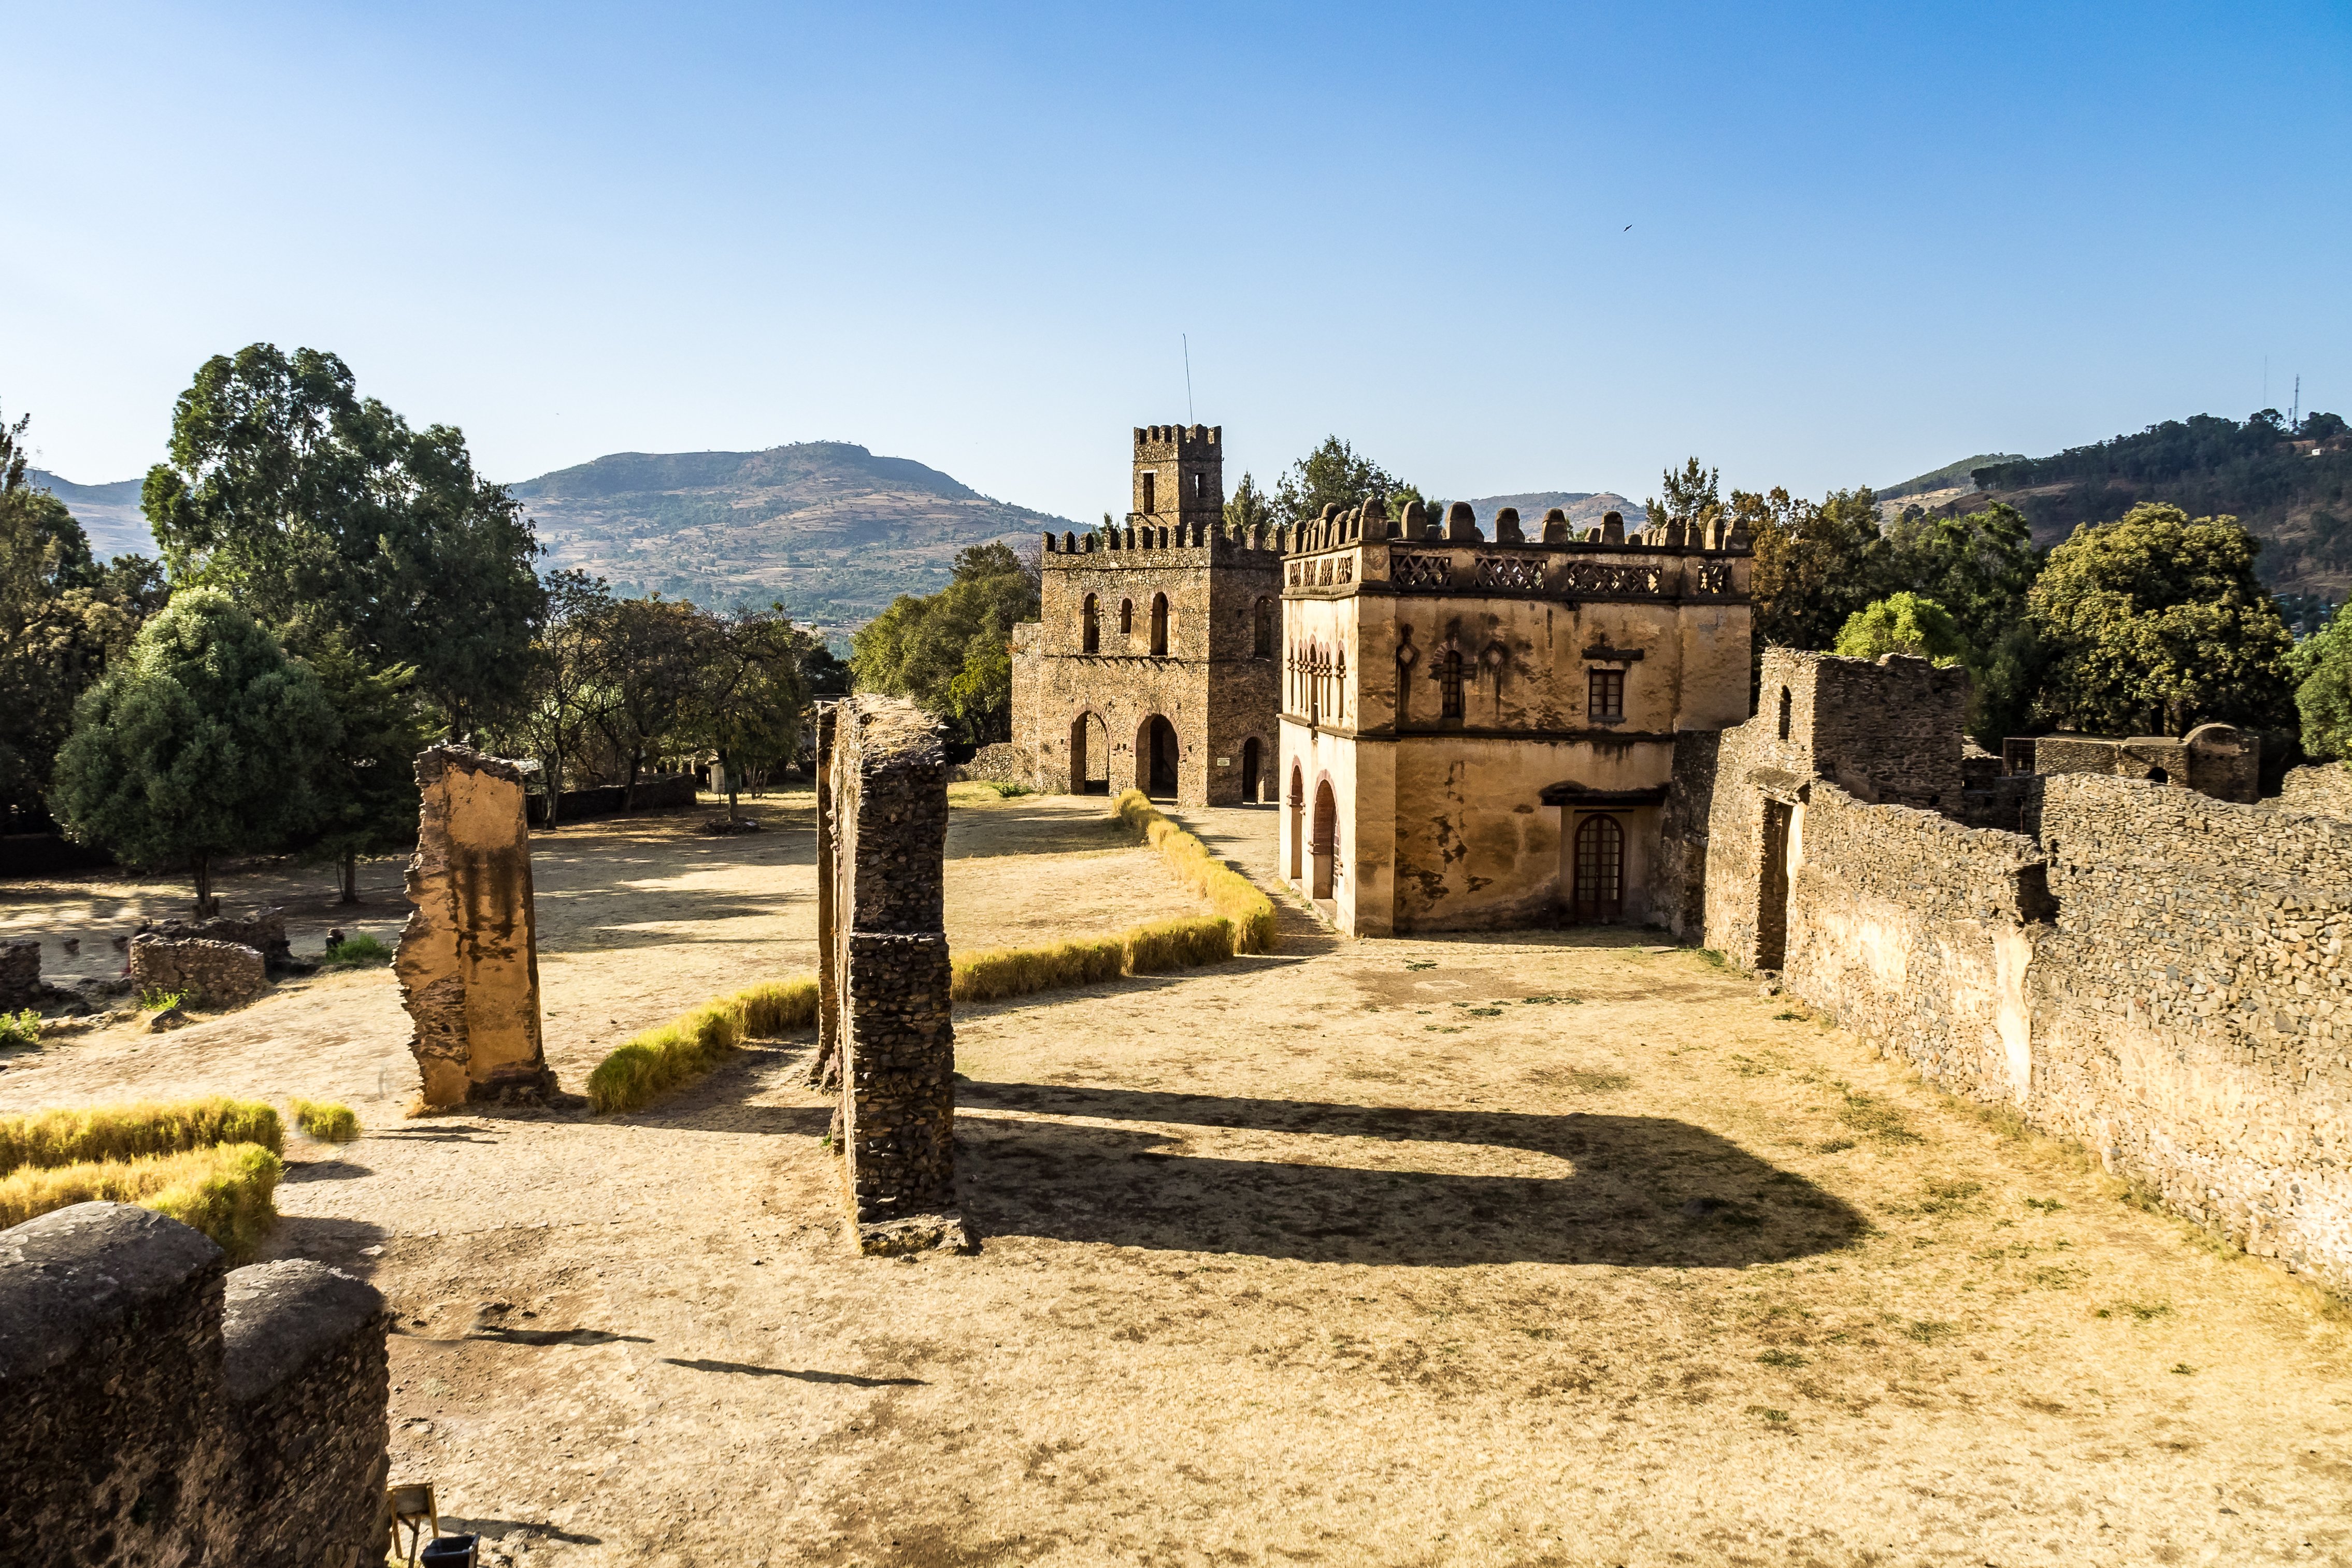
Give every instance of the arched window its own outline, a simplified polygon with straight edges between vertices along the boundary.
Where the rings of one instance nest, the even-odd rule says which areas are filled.
[[[1133,632],[1133,606],[1131,599],[1122,599],[1119,608],[1118,628],[1122,636],[1131,636]]]
[[[1441,664],[1441,717],[1457,719],[1464,717],[1464,688],[1461,656],[1458,650],[1449,649],[1444,653]]]
[[[1255,655],[1263,658],[1272,656],[1275,651],[1277,625],[1276,601],[1270,597],[1262,597],[1256,601],[1255,629]]]
[[[1790,689],[1784,686],[1780,690],[1778,712],[1778,737],[1785,741],[1790,738],[1791,731],[1792,696]]]
[[[1169,650],[1169,607],[1165,593],[1156,593],[1153,599],[1150,614],[1150,653],[1154,656],[1165,656]]]
[[[1084,599],[1082,612],[1082,652],[1090,654],[1097,653],[1099,648],[1098,606],[1096,595],[1089,593]]]

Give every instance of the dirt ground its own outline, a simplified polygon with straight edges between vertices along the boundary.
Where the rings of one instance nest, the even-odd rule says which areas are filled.
[[[292,985],[257,1006],[166,1037],[112,1032],[0,1071],[0,1109],[199,1091],[349,1096],[372,1130],[354,1146],[298,1149],[273,1249],[365,1271],[394,1300],[394,1477],[434,1481],[445,1511],[524,1563],[2352,1563],[2352,1368],[2342,1322],[2269,1266],[2210,1252],[2179,1223],[2135,1209],[2056,1145],[2011,1136],[1700,956],[1618,930],[1354,943],[1291,911],[1278,955],[959,1013],[960,1183],[980,1254],[866,1260],[846,1249],[824,1103],[801,1087],[807,1042],[769,1045],[636,1117],[544,1113],[396,1120],[414,1082],[402,1017],[381,972]],[[771,835],[709,841],[666,822],[572,829],[537,844],[551,1057],[571,1083],[623,1032],[810,956],[806,798],[770,802]],[[949,874],[950,939],[966,946],[1124,924],[1190,907],[1152,859],[1100,822],[1101,801],[1021,799],[957,811]],[[122,889],[0,900],[0,932],[116,918]],[[1271,810],[1199,813],[1204,832],[1246,866],[1270,858]]]

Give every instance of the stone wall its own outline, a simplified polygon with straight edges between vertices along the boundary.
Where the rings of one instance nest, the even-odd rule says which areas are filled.
[[[46,997],[46,988],[40,977],[41,946],[37,939],[20,939],[0,943],[0,1009],[18,1009],[37,1005]]]
[[[57,1211],[0,1233],[0,1475],[8,1477],[8,1500],[0,1510],[0,1563],[82,1565],[230,1561],[344,1566],[384,1561],[380,1510],[387,1457],[385,1310],[373,1288],[310,1262],[260,1265],[223,1275],[221,1250],[195,1230],[135,1206],[89,1202]]]
[[[1822,775],[1839,762],[1815,738],[1873,732],[1838,707],[1870,700],[1875,684],[1843,660],[1769,653],[1764,714],[1719,737],[1710,759],[1696,743],[1680,752],[1669,818],[1685,837],[1684,929],[1745,967],[1779,970],[1788,990],[1960,1096],[2011,1106],[2038,1128],[2081,1143],[2179,1215],[2340,1291],[2352,1288],[2352,991],[2345,983],[2343,940],[2352,929],[2352,822],[2217,799],[2181,787],[2084,772],[2019,779],[2022,832],[1965,826],[1938,810],[1863,801]],[[1777,693],[1783,678],[1790,693],[1789,737],[1780,736]],[[1849,777],[1873,777],[1868,762],[1847,757]],[[1687,841],[1704,802],[1705,840]]]
[[[2283,808],[2352,821],[2352,762],[2295,767],[2286,773],[2277,804]]]
[[[2227,800],[2253,804],[2260,797],[2261,740],[2229,725],[2206,723],[2179,739],[2162,736],[2113,738],[2065,734],[2011,738],[2004,742],[2004,759],[2010,771],[2048,775],[2087,773],[2169,784]]]
[[[406,872],[406,894],[415,905],[394,962],[404,1006],[415,1023],[411,1050],[420,1064],[425,1103],[438,1108],[484,1101],[539,1100],[555,1092],[555,1080],[544,1062],[535,946],[535,919],[523,775],[515,764],[460,747],[436,745],[417,755],[415,769],[421,794],[418,848]]]
[[[192,1004],[206,1009],[226,1009],[248,1003],[267,990],[266,964],[261,951],[233,942],[194,939],[176,941],[142,933],[129,946],[129,971],[137,991],[184,992]]]
[[[172,920],[141,922],[133,933],[149,935],[169,941],[197,940],[241,945],[260,953],[268,967],[291,966],[292,956],[282,909],[272,907],[255,907],[240,916],[218,915],[197,921]]]
[[[1017,742],[999,742],[979,747],[971,760],[954,767],[949,772],[952,781],[982,781],[1021,785],[1036,789],[1037,760],[1034,753]]]
[[[902,698],[855,697],[819,710],[820,816],[820,1050],[833,1055],[843,1097],[838,1121],[845,1193],[861,1250],[871,1253],[969,1245],[969,1233],[954,1205],[954,1037],[950,1001],[950,955],[942,921],[947,767],[936,720]]]

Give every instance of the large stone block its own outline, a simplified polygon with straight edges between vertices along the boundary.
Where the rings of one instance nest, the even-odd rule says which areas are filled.
[[[40,943],[36,939],[22,939],[0,943],[0,1009],[20,1009],[37,1005],[46,991],[40,977]]]
[[[556,1085],[544,1061],[535,947],[535,920],[523,778],[515,764],[460,747],[439,745],[420,753],[415,766],[421,796],[418,847],[406,873],[406,894],[415,906],[404,933],[394,967],[415,1029],[411,1048],[420,1066],[425,1104],[442,1108],[479,1101],[535,1100],[552,1093]]]
[[[312,1260],[284,1260],[240,1269],[226,1276],[223,1321],[225,1394],[215,1444],[222,1467],[208,1493],[211,1544],[219,1561],[233,1563],[382,1562],[387,1527],[381,1514],[388,1465],[386,1307],[374,1287]]]
[[[184,993],[196,1006],[222,1009],[254,1000],[267,989],[267,963],[261,951],[238,943],[199,939],[175,940],[143,933],[131,940],[129,954],[130,975],[137,989]]]
[[[199,1560],[204,1524],[202,1477],[208,1448],[200,1430],[221,1389],[222,1252],[203,1234],[142,1207],[85,1202],[0,1232],[0,1473],[6,1490],[0,1510],[0,1563],[53,1565],[172,1563]]]

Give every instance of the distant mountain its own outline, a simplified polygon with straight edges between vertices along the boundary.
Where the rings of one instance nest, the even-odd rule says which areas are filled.
[[[1908,484],[1941,477],[1954,481],[1943,488],[1911,491],[1886,510],[1915,505],[1937,512],[1958,512],[2004,501],[2027,516],[2038,544],[2061,543],[2080,523],[2113,520],[2142,501],[2170,502],[2196,516],[2232,515],[2265,543],[2257,569],[2272,590],[2342,596],[2352,585],[2352,428],[2334,414],[2314,413],[2293,430],[2271,412],[2242,422],[2209,415],[2160,423],[2139,432],[2037,459],[2000,456],[1968,459]]]
[[[1629,525],[1638,528],[1646,514],[1643,507],[1612,492],[1536,492],[1475,498],[1469,502],[1482,525],[1490,525],[1494,515],[1506,506],[1517,509],[1523,528],[1531,523],[1539,524],[1549,508],[1562,507],[1571,523],[1580,528],[1600,525],[1608,511],[1619,511]]]
[[[94,554],[104,559],[123,553],[157,554],[153,539],[139,506],[142,479],[131,479],[93,486],[76,485],[43,469],[28,469],[26,478],[31,486],[49,491],[67,506],[85,532]]]
[[[1024,544],[1041,531],[1081,525],[983,496],[949,476],[909,459],[877,456],[861,445],[819,441],[751,452],[613,455],[513,486],[549,551],[546,567],[591,570],[627,594],[655,591],[711,606],[779,600],[800,620],[838,634],[875,615],[900,593],[933,591],[950,580],[952,559],[963,547],[1000,539]]]

